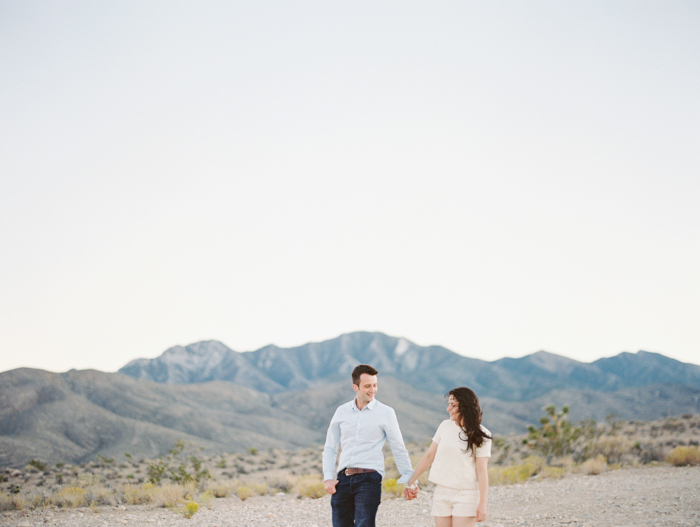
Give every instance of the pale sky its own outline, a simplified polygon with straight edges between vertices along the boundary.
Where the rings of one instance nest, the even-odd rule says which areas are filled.
[[[216,338],[239,352],[270,345],[293,346],[358,330],[380,331],[425,345],[439,344],[466,356],[490,360],[545,350],[586,362],[625,351],[655,351],[686,362],[700,363],[700,4],[696,1],[476,2],[296,2],[103,2],[0,0],[0,371],[26,366],[56,371],[89,368],[114,371],[136,357],[155,357],[171,346]]]

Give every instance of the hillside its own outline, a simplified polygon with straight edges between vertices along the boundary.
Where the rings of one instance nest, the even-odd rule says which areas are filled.
[[[94,459],[98,453],[110,457],[123,456],[126,451],[137,457],[153,457],[166,452],[179,437],[195,442],[209,453],[241,452],[253,447],[291,449],[323,443],[328,423],[336,407],[354,396],[348,381],[317,385],[306,390],[269,394],[222,381],[180,385],[156,383],[119,374],[94,371],[72,371],[60,374],[31,369],[19,369],[0,373],[0,466],[22,467],[30,459],[77,462]],[[543,407],[553,402],[560,406],[570,403],[572,421],[590,418],[600,421],[612,412],[622,419],[652,419],[685,413],[700,413],[700,388],[656,385],[610,392],[562,390],[524,402],[501,401],[490,397],[482,398],[485,425],[496,434],[520,433],[540,418]],[[381,377],[378,399],[395,408],[406,441],[423,441],[432,436],[436,427],[446,417],[444,396],[419,390],[390,377]]]

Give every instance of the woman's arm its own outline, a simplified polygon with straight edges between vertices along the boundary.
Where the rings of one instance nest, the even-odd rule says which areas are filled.
[[[486,520],[487,514],[488,485],[489,485],[487,464],[489,457],[477,457],[475,461],[476,467],[476,472],[478,483],[480,498],[477,508],[476,515],[476,522],[482,522]]]
[[[416,467],[414,472],[409,480],[407,484],[409,486],[416,482],[421,475],[431,466],[435,458],[436,451],[439,443],[433,442],[432,441],[431,445],[419,462]]]

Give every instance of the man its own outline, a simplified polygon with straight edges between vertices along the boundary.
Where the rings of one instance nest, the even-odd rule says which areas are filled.
[[[355,399],[338,407],[330,423],[323,453],[323,469],[326,491],[331,495],[332,517],[333,527],[375,527],[375,519],[381,496],[381,482],[385,473],[384,466],[383,445],[388,440],[401,476],[398,483],[406,483],[413,473],[409,456],[405,447],[394,410],[376,400],[378,370],[368,365],[359,365],[352,371],[353,389],[356,393]],[[339,442],[341,447],[337,476],[335,466]]]

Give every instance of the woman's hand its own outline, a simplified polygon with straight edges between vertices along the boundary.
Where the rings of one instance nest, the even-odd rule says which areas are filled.
[[[417,484],[413,484],[415,485],[407,485],[404,490],[404,498],[407,500],[411,500],[416,498],[418,493],[419,488]]]
[[[485,502],[481,502],[477,505],[476,516],[476,522],[482,522],[486,520],[487,514],[487,507]]]

